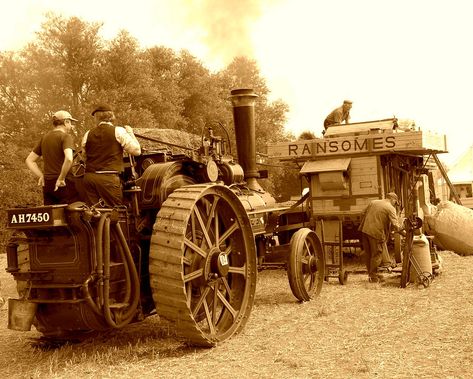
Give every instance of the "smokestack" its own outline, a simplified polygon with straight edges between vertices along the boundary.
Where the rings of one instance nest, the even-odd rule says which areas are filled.
[[[256,152],[255,119],[254,115],[255,103],[257,96],[252,89],[235,89],[231,91],[231,100],[233,108],[233,115],[237,148],[238,162],[242,167],[244,171],[244,176],[249,188],[254,189],[261,189],[256,180],[259,176],[256,164]]]
[[[259,197],[263,200],[266,205],[275,204],[275,199],[261,187],[257,180],[259,173],[257,169],[256,160],[255,112],[255,104],[257,96],[252,89],[233,89],[231,93],[230,99],[232,103],[237,148],[238,162],[242,167],[244,171],[244,177],[247,184],[248,188],[257,192]]]

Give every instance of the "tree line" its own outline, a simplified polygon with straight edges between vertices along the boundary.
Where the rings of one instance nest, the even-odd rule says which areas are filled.
[[[231,125],[228,97],[232,88],[253,88],[258,95],[257,139],[258,145],[287,138],[284,129],[288,107],[282,100],[268,102],[269,88],[260,73],[256,62],[245,57],[237,57],[225,68],[215,73],[206,68],[198,59],[185,50],[177,52],[164,46],[141,48],[137,40],[125,30],[120,31],[114,39],[107,41],[100,36],[101,23],[84,21],[76,17],[65,18],[49,13],[37,33],[36,38],[20,51],[0,53],[0,124],[3,138],[15,137],[18,144],[31,145],[37,136],[49,126],[52,113],[63,108],[81,121],[77,128],[80,133],[91,127],[92,118],[90,112],[94,105],[102,101],[113,106],[118,120],[134,127],[168,129],[176,129],[200,135],[204,126],[216,121]]]
[[[34,39],[19,51],[0,51],[0,168],[3,172],[0,184],[0,209],[21,205],[40,205],[41,193],[34,178],[25,167],[24,160],[42,134],[51,128],[51,115],[58,110],[67,110],[78,120],[76,142],[79,146],[81,135],[93,126],[92,109],[97,103],[107,103],[113,106],[117,119],[117,124],[127,124],[135,128],[174,129],[200,135],[206,126],[219,122],[225,125],[234,138],[231,107],[228,97],[232,88],[253,88],[258,97],[256,107],[256,135],[257,151],[263,152],[266,143],[286,140],[294,137],[283,130],[289,106],[282,100],[268,101],[269,89],[255,61],[245,57],[235,57],[231,63],[220,71],[212,72],[186,50],[179,51],[163,46],[142,48],[137,40],[125,30],[120,31],[113,40],[104,40],[100,34],[103,23],[85,21],[77,17],[65,18],[49,12]],[[281,194],[288,185],[287,170],[271,168],[272,176],[268,184],[269,190]],[[4,214],[0,220],[4,224]]]

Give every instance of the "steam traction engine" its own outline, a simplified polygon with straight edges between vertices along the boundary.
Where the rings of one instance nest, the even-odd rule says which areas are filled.
[[[233,90],[232,99],[239,163],[226,153],[224,141],[211,133],[199,149],[186,154],[172,154],[158,150],[145,152],[127,167],[123,177],[126,205],[112,209],[100,204],[88,207],[83,203],[25,208],[16,208],[8,210],[8,228],[15,230],[7,248],[8,270],[18,283],[19,299],[9,299],[9,328],[29,331],[32,324],[47,337],[69,338],[89,332],[121,327],[155,313],[171,321],[182,338],[193,345],[211,346],[228,338],[242,329],[250,316],[255,294],[257,269],[269,262],[283,258],[287,263],[290,288],[300,301],[308,300],[319,293],[323,282],[324,264],[323,251],[316,235],[312,230],[302,227],[308,219],[307,213],[297,206],[279,205],[258,183],[259,174],[256,168],[254,111],[255,96],[251,90]]]

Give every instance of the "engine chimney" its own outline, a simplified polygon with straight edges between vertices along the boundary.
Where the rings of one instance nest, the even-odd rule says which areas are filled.
[[[256,165],[255,128],[254,109],[257,96],[252,89],[235,89],[231,91],[231,100],[233,108],[233,114],[238,158],[238,162],[242,167],[244,171],[245,179],[250,187],[251,185],[259,176]]]
[[[237,150],[238,162],[242,167],[244,171],[244,177],[247,184],[250,189],[261,193],[267,195],[267,200],[264,195],[266,203],[273,203],[274,199],[261,187],[257,180],[259,176],[256,163],[256,146],[255,123],[255,103],[257,96],[252,89],[233,89],[231,93],[230,99],[232,103]]]

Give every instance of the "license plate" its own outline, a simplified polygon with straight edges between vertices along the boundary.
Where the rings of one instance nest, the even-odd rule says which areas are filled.
[[[9,228],[25,227],[40,226],[50,226],[54,225],[53,211],[51,207],[37,207],[39,208],[19,209],[9,209],[7,213],[8,213],[8,222],[7,224]]]

